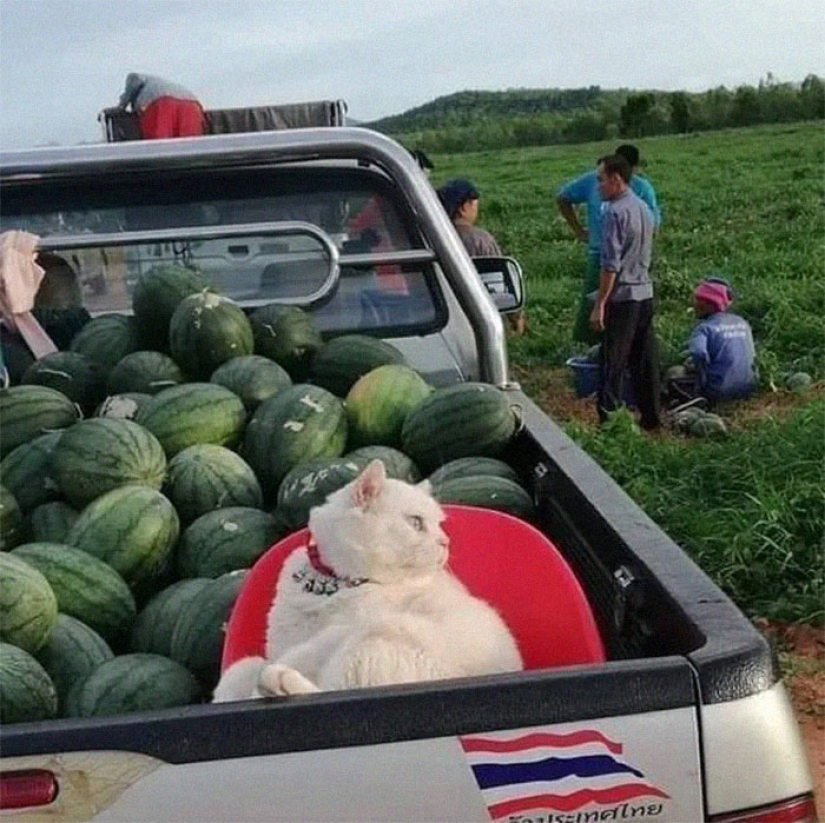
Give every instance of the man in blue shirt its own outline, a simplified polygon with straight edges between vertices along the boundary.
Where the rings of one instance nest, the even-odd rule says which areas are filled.
[[[594,169],[561,186],[557,193],[557,203],[561,213],[577,239],[587,244],[587,260],[578,311],[574,325],[573,336],[574,340],[593,344],[600,338],[589,326],[589,318],[592,305],[592,294],[598,287],[599,278],[600,228],[602,201],[598,186],[597,173]],[[639,150],[634,145],[626,144],[617,147],[616,154],[625,158],[630,165],[632,175],[630,183],[631,190],[646,203],[651,212],[655,226],[659,226],[662,220],[655,191],[649,181],[636,173],[640,161]],[[586,209],[586,227],[581,223],[576,207],[583,203]]]

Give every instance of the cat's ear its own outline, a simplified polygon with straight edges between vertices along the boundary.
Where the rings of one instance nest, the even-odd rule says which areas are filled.
[[[425,479],[416,484],[419,489],[423,492],[428,495],[432,495],[432,487],[431,483],[429,479]]]
[[[376,459],[371,461],[363,471],[352,484],[352,504],[358,507],[364,507],[377,497],[384,485],[386,477],[385,469],[381,460]]]

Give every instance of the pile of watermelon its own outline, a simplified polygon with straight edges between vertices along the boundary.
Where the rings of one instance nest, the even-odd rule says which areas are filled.
[[[58,717],[82,717],[161,709],[208,700],[218,679],[224,626],[247,570],[276,540],[307,523],[310,509],[353,478],[374,458],[382,458],[389,476],[416,482],[428,476],[438,500],[497,508],[527,519],[533,517],[533,500],[503,455],[518,427],[517,414],[499,388],[475,382],[434,389],[413,369],[398,349],[380,339],[354,334],[324,340],[306,311],[273,304],[246,312],[230,299],[212,291],[198,270],[165,264],[142,275],[135,288],[132,315],[107,314],[90,320],[74,337],[69,348],[28,365],[0,395],[0,723],[11,723]]]

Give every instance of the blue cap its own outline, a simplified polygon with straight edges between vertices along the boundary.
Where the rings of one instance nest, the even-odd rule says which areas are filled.
[[[453,179],[446,183],[436,191],[445,209],[451,218],[455,213],[467,200],[478,199],[479,195],[478,191],[471,181],[464,179]]]

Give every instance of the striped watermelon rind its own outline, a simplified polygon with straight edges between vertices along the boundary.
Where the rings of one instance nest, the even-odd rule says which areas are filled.
[[[159,491],[142,486],[131,485],[115,489],[98,498],[83,509],[69,532],[67,542],[107,563],[118,572],[132,589],[159,576],[166,570],[180,530],[180,520],[169,499]]]
[[[34,566],[21,557],[5,552],[0,552],[0,641],[17,646],[30,653],[34,653],[46,643],[57,622],[57,599],[46,577]]]
[[[60,491],[51,473],[51,458],[54,447],[61,435],[60,430],[40,435],[10,451],[0,462],[0,476],[4,485],[15,497],[23,513],[27,513],[42,504],[60,497]]]
[[[165,353],[151,350],[139,350],[127,354],[112,367],[107,377],[107,391],[109,395],[134,393],[154,395],[166,388],[182,383],[184,379],[183,373],[177,363]]]
[[[61,613],[58,616],[58,621],[46,645],[37,652],[36,658],[50,677],[57,691],[59,712],[62,712],[68,692],[74,684],[88,676],[101,664],[115,656],[105,639],[93,629],[81,621],[69,615]]]
[[[292,385],[292,381],[288,372],[276,362],[260,355],[252,354],[233,358],[217,368],[211,375],[210,382],[223,386],[238,395],[243,402],[248,412],[252,412],[267,398]]]
[[[192,522],[181,534],[176,553],[178,572],[183,578],[216,578],[231,571],[248,568],[272,545],[287,532],[287,528],[281,518],[257,508],[234,506],[205,513]]]
[[[254,350],[253,334],[249,319],[239,304],[225,296],[205,290],[182,299],[170,320],[169,335],[170,353],[186,375],[193,379],[207,380],[218,367],[232,358],[252,354]]]
[[[72,352],[79,353],[102,365],[106,374],[125,356],[138,349],[138,338],[136,322],[134,316],[112,313],[97,316],[88,321],[73,338],[69,347]]]
[[[220,671],[220,662],[227,619],[246,575],[244,570],[230,572],[212,580],[184,606],[175,625],[172,636],[170,657],[192,671],[207,691],[211,691],[218,682]]]
[[[29,653],[14,645],[0,641],[0,724],[7,724],[52,719],[57,715],[58,699],[54,684],[43,666]]]
[[[324,388],[343,399],[358,379],[372,370],[383,365],[408,365],[404,354],[396,347],[382,339],[359,334],[350,334],[336,337],[329,340],[316,352],[312,360],[309,375],[309,381]]]
[[[247,426],[241,453],[256,473],[264,491],[265,499],[274,499],[281,481],[291,469],[300,463],[317,457],[338,456],[344,453],[347,437],[347,420],[342,400],[323,388],[309,384],[295,384],[261,403]]]
[[[255,309],[250,315],[250,322],[252,327],[256,354],[263,356],[282,366],[294,381],[305,381],[314,355],[325,343],[310,314],[299,307],[270,304]]]
[[[534,517],[535,511],[533,500],[526,490],[519,484],[507,478],[495,476],[475,475],[448,479],[432,486],[433,496],[441,503],[472,505],[506,512],[522,519],[530,520]]]
[[[57,500],[47,502],[38,506],[27,515],[27,533],[30,542],[48,542],[65,543],[70,529],[79,515],[79,511],[64,501]]]
[[[246,422],[246,410],[241,399],[227,388],[213,383],[193,382],[167,388],[157,394],[138,411],[134,421],[154,434],[170,458],[187,447],[199,443],[211,443],[232,448],[240,441]]]
[[[245,460],[236,453],[225,447],[212,444],[195,444],[177,453],[169,462],[164,490],[174,506],[184,524],[190,523],[201,515],[211,510],[233,506],[261,507],[263,500],[261,486],[253,470]]]
[[[184,606],[210,581],[207,577],[179,580],[163,588],[148,600],[138,614],[132,626],[129,644],[130,651],[160,654],[169,657],[171,652],[171,643],[174,626]]]
[[[107,418],[91,418],[77,423],[65,431],[53,448],[51,462],[53,476],[66,499],[75,507],[80,508],[113,489],[126,485],[143,485],[154,490],[161,487],[167,469],[166,456],[160,443],[148,430],[133,421]]]
[[[4,485],[0,485],[0,551],[7,551],[23,541],[25,525],[22,511],[14,495]]]
[[[70,399],[60,392],[47,386],[33,385],[20,385],[0,390],[0,429],[2,433],[0,440],[0,457],[3,457],[18,446],[48,431],[65,429],[77,422],[80,416],[80,410]]]
[[[25,543],[13,550],[12,555],[28,563],[35,568],[46,578],[56,598],[58,610],[83,622],[109,641],[113,641],[129,630],[137,612],[134,598],[125,581],[119,573],[104,561],[80,549],[66,543]]]
[[[460,477],[493,476],[503,477],[521,485],[521,480],[516,470],[506,462],[498,458],[473,456],[473,457],[458,458],[443,465],[430,474],[428,478],[433,486],[437,486],[441,482]]]
[[[400,448],[402,426],[408,414],[422,402],[433,390],[420,374],[408,366],[396,364],[389,364],[375,368],[363,375],[352,385],[345,399],[349,431],[349,445],[353,448],[363,445],[384,445]]]
[[[419,469],[412,459],[397,448],[379,445],[372,445],[358,448],[347,453],[345,457],[350,460],[356,461],[363,470],[373,459],[380,459],[384,465],[387,477],[404,481],[411,484],[416,484],[423,478]]]
[[[58,351],[46,355],[32,363],[23,374],[21,382],[24,385],[39,385],[48,387],[59,391],[87,412],[92,410],[106,395],[106,371],[101,364],[80,353],[71,351]]]
[[[517,430],[517,417],[504,392],[495,386],[485,383],[469,382],[438,388],[408,415],[402,427],[402,450],[410,456],[422,470],[430,472],[447,462],[461,457],[478,456],[499,456]]]
[[[66,716],[71,717],[109,716],[188,705],[197,702],[201,694],[201,690],[196,680],[186,668],[165,656],[148,653],[127,653],[115,657],[101,664],[90,675],[74,684],[66,698]]]
[[[277,501],[277,513],[292,530],[300,528],[308,524],[310,508],[323,504],[328,495],[346,485],[358,476],[363,467],[360,462],[344,457],[330,457],[303,461],[293,468],[284,478],[279,487]]]

